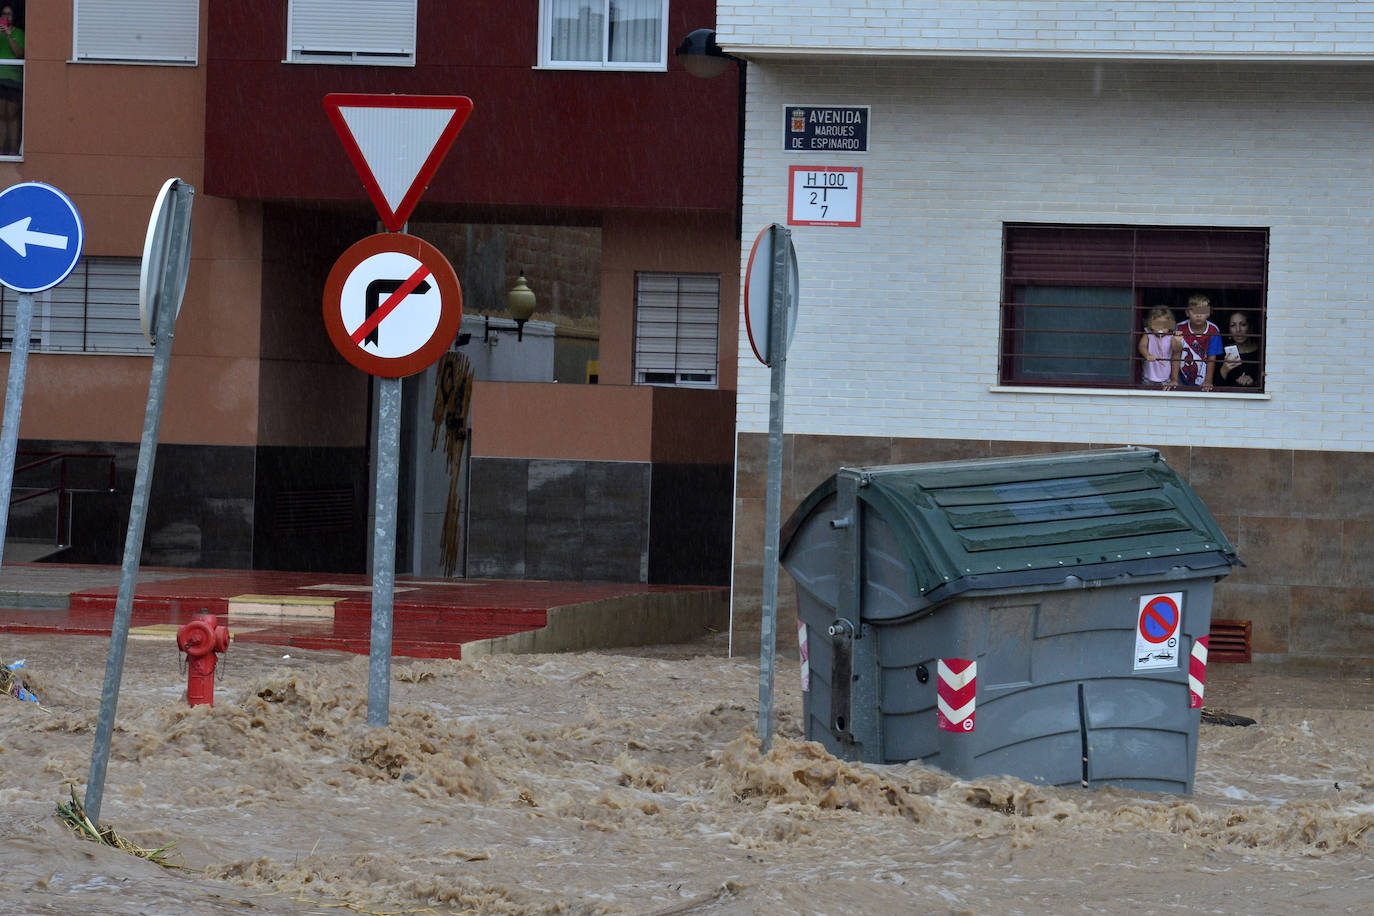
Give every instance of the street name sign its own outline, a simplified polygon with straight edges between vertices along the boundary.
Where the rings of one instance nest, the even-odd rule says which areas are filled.
[[[323,106],[388,231],[400,232],[473,108],[472,99],[462,96],[439,96],[332,93],[325,96]]]
[[[39,182],[25,182],[8,187],[0,194],[0,283],[18,292],[39,292],[60,284],[72,271],[80,258],[84,237],[83,225],[76,207],[66,195],[52,186]]]
[[[432,245],[416,237],[399,233],[381,233],[364,239],[349,247],[339,258],[327,277],[323,299],[324,322],[331,341],[349,363],[370,374],[386,378],[399,378],[421,372],[446,352],[458,332],[462,316],[462,296],[457,276],[448,260]]]
[[[843,152],[860,153],[868,151],[869,106],[830,106],[786,105],[784,109],[784,150],[790,152],[806,151],[821,152]]]

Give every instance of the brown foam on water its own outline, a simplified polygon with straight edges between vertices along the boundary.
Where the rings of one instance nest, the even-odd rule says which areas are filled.
[[[756,735],[757,662],[710,655],[580,654],[393,663],[388,726],[367,726],[367,658],[236,646],[225,655],[214,707],[186,707],[177,658],[162,647],[130,644],[101,818],[144,846],[175,840],[189,870],[174,872],[77,840],[51,816],[68,783],[84,787],[99,704],[105,640],[19,637],[0,648],[24,657],[45,702],[0,707],[0,911],[162,912],[289,913],[337,911],[534,914],[909,912],[957,913],[1094,911],[1125,914],[1164,908],[1260,913],[1364,906],[1374,813],[1374,712],[1364,709],[1247,706],[1259,724],[1248,729],[1202,726],[1195,796],[1036,786],[1007,776],[961,780],[920,764],[869,766],[835,759],[800,733],[800,697],[780,688],[773,748],[762,756]],[[1239,886],[1256,889],[1241,900],[1226,893]]]

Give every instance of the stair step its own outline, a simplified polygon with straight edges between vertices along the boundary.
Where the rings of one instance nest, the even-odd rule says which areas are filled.
[[[2,562],[6,564],[11,563],[31,563],[56,553],[61,549],[49,540],[33,540],[17,538],[8,538],[4,544]]]

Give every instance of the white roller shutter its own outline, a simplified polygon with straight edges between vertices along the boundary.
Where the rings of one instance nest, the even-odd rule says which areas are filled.
[[[128,61],[196,64],[198,51],[199,0],[74,0],[74,56],[76,60],[101,61]]]
[[[82,257],[67,279],[59,285],[35,295],[30,350],[37,352],[75,352],[150,355],[153,351],[142,332],[137,301],[141,260],[136,257]],[[0,291],[0,326],[4,349],[11,349],[18,295],[6,287]]]
[[[717,385],[718,337],[720,302],[720,281],[718,275],[638,273],[636,282],[635,381],[640,384],[656,384],[711,388]]]
[[[416,0],[291,0],[288,15],[288,59],[295,61],[381,63],[413,63],[415,58],[416,30]]]

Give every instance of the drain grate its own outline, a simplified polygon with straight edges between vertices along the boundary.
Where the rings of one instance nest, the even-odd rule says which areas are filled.
[[[1251,620],[1212,619],[1210,627],[1207,654],[1207,662],[1251,663]]]

